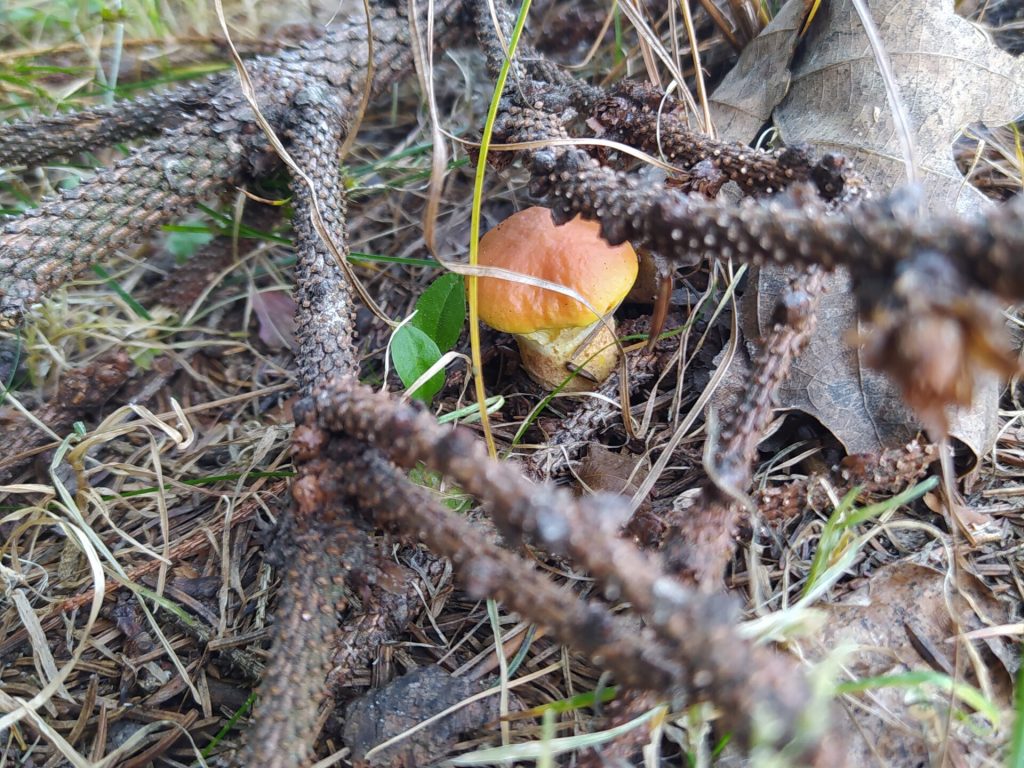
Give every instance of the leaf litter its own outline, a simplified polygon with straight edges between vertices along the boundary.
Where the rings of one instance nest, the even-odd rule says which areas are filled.
[[[788,89],[773,87],[780,100],[774,105],[744,95],[744,82],[761,78],[756,59],[742,60],[711,99],[716,116],[722,116],[730,129],[745,132],[729,136],[745,142],[770,118],[785,143],[806,142],[823,151],[836,151],[851,161],[872,189],[887,191],[907,180],[893,110],[861,23],[851,4],[823,3],[800,39],[804,3],[790,0],[765,31],[778,45],[769,66],[772,72],[786,66]],[[953,13],[951,2],[928,3],[876,2],[871,5],[885,50],[892,61],[899,93],[909,118],[912,145],[917,148],[924,208],[935,210],[953,207],[965,212],[987,204],[981,194],[965,181],[953,162],[952,142],[970,121],[1004,124],[1024,114],[1024,62],[1000,50],[981,29]],[[875,453],[907,442],[919,429],[893,382],[867,365],[858,338],[865,337],[847,273],[839,269],[827,279],[816,332],[779,394],[780,408],[803,411],[821,422],[850,453]],[[971,453],[962,463],[968,469],[992,448],[998,429],[999,382],[984,377],[970,405],[954,414],[949,433]],[[768,266],[756,272],[756,290],[747,293],[741,306],[742,322],[749,344],[760,338],[789,273]]]
[[[259,553],[274,546],[263,529],[281,512],[288,469],[283,431],[268,442],[266,425],[289,423],[287,327],[281,305],[264,305],[254,326],[243,325],[245,297],[275,290],[274,274],[258,271],[224,280],[205,300],[192,327],[170,330],[113,304],[101,287],[77,288],[68,296],[70,311],[45,307],[40,335],[27,341],[30,385],[18,390],[31,409],[52,401],[63,361],[80,366],[121,342],[172,367],[143,372],[130,389],[150,393],[156,418],[176,426],[173,396],[196,430],[200,442],[183,452],[160,434],[152,451],[139,430],[90,454],[86,466],[61,469],[117,512],[116,525],[97,513],[92,523],[135,582],[160,590],[168,571],[215,585],[193,597],[178,593],[171,601],[208,623],[212,641],[155,615],[196,684],[184,686],[164,654],[136,642],[147,631],[136,616],[130,625],[112,614],[102,618],[96,647],[119,649],[144,672],[133,679],[104,652],[89,657],[65,683],[74,701],[53,697],[54,727],[71,738],[82,755],[110,756],[120,742],[158,746],[175,760],[191,762],[195,750],[174,729],[184,723],[202,744],[223,724],[225,714],[241,711],[251,680],[230,658],[236,647],[253,647],[265,636],[275,574]],[[835,587],[829,633],[796,642],[821,644],[827,650],[842,642],[887,647],[877,663],[850,661],[857,678],[923,668],[958,674],[950,637],[980,627],[1012,626],[1020,599],[1014,554],[1016,512],[1004,510],[1000,537],[982,543],[990,568],[979,578],[962,574],[953,596],[944,561],[920,539],[893,526],[866,547],[852,570],[853,580]],[[363,689],[378,690],[383,701],[400,689],[384,685],[416,668],[440,680],[437,700],[452,703],[474,691],[450,684],[441,667],[488,651],[490,639],[482,608],[453,588],[449,571],[427,569],[417,553],[403,550],[396,555],[416,577],[416,616],[401,639],[355,670],[326,720],[323,754],[342,737],[344,705]],[[5,692],[28,697],[38,684],[23,672],[49,656],[59,664],[67,658],[58,607],[89,604],[83,562],[69,555],[59,536],[30,534],[16,513],[2,518],[10,566],[30,588],[18,598],[17,612],[31,599],[40,621],[28,624],[35,639],[44,631],[50,653],[26,655],[17,620],[8,612],[1,651],[17,663],[4,671]],[[833,9],[824,9],[801,42],[805,3],[789,3],[776,19],[776,36],[752,42],[736,71],[770,51],[777,63],[737,84],[741,96],[729,97],[721,86],[714,99],[734,102],[745,117],[717,122],[724,135],[751,140],[772,114],[785,140],[799,134],[782,116],[801,111],[798,91],[816,82],[803,63]],[[651,422],[641,436],[629,435],[610,406],[585,464],[572,467],[592,489],[636,488],[635,467],[657,452],[696,393],[687,390],[692,367],[710,366],[704,352],[689,358],[689,329],[679,333],[679,366],[633,404],[633,417]],[[868,396],[866,368],[832,356],[796,370],[807,379],[781,393],[781,406],[806,410],[814,382],[832,379],[840,393],[817,397],[817,416],[852,454],[900,444],[913,429],[897,413],[895,390]],[[757,606],[781,607],[787,587],[807,572],[818,518],[808,514],[791,517],[771,531],[754,528],[761,557],[742,555],[733,562],[730,584],[750,591]],[[903,689],[889,688],[863,706],[883,709],[882,730],[850,737],[853,744],[876,743],[872,758],[889,765],[911,764],[943,740],[942,697],[905,707]],[[361,251],[419,254],[414,234],[419,190],[412,184],[362,198],[351,223]],[[569,698],[573,692],[601,690],[600,671],[543,638],[528,647],[524,662],[532,671],[559,659],[561,673],[549,673],[519,692],[528,706]],[[497,426],[507,442],[540,397],[516,372],[514,354],[500,334],[485,335],[489,381],[508,397]],[[662,512],[700,476],[702,435],[684,438],[649,501],[653,515]],[[363,273],[399,316],[410,314],[437,272],[390,268]],[[996,411],[997,399],[990,397],[971,449],[978,458],[980,491],[1000,490],[988,476],[992,426],[1005,428],[994,455],[1001,461],[1021,451],[1019,436]],[[1007,711],[1006,680],[1013,674],[1017,655],[998,637],[977,652],[991,670],[988,684],[969,671],[962,678]],[[46,458],[21,471],[19,487],[8,489],[7,503],[24,511],[55,498]],[[417,136],[417,125],[401,123],[360,136],[359,159],[387,166],[388,147]],[[773,289],[762,276],[740,304],[748,341],[759,337]],[[909,10],[908,31],[933,22],[958,41],[975,33],[951,20],[947,3]],[[461,725],[407,747],[415,762],[449,755]],[[853,308],[847,295],[836,309],[825,308],[820,324],[838,328],[826,351],[843,350]],[[808,464],[773,455],[757,477],[767,484],[808,471]],[[382,375],[372,357],[386,346],[386,333],[363,318],[367,375]],[[1000,739],[980,743],[957,722],[958,758],[982,760]],[[457,369],[434,397],[434,407],[447,413],[464,406]],[[599,709],[565,714],[558,730],[597,730],[605,721]],[[486,711],[464,726],[480,746],[498,743],[492,715]],[[452,229],[459,230],[469,179],[455,175],[449,215]],[[514,179],[493,182],[496,207],[523,193]],[[969,94],[959,101],[967,120],[993,118]],[[150,286],[146,268],[126,266],[127,284]],[[531,723],[512,730],[518,740],[538,739],[541,730]],[[864,419],[890,413],[884,426],[858,432]],[[836,138],[852,156],[862,138],[840,133]],[[576,405],[560,398],[552,404],[553,422]],[[938,161],[934,173],[952,188],[957,177]],[[481,116],[452,107],[453,116],[479,126]],[[167,562],[130,546],[126,537],[143,542]],[[257,257],[285,261],[286,252],[267,248]],[[963,90],[992,95],[968,78]],[[162,682],[154,692],[139,687],[146,678]],[[920,61],[935,45],[930,41],[914,51]],[[934,138],[918,136],[924,158]],[[979,48],[972,61],[998,58]],[[897,74],[908,71],[891,48]],[[565,572],[566,583],[579,583],[582,575]],[[712,339],[721,329],[695,326]],[[749,110],[744,90],[761,102]],[[393,377],[382,383],[397,391],[402,385]],[[856,717],[861,730],[878,720]],[[1014,89],[1005,87],[997,100],[1009,100]],[[809,111],[801,130],[815,129]],[[544,436],[535,428],[526,433],[540,443]],[[100,422],[84,416],[87,433]],[[833,119],[839,130],[855,122]],[[689,288],[704,289],[699,274]],[[789,59],[800,44],[792,74]],[[129,396],[121,392],[108,411]]]
[[[850,3],[822,4],[803,39],[796,38],[804,4],[790,0],[766,31],[784,43],[774,50],[770,69],[787,68],[787,89],[776,105],[742,97],[744,84],[757,78],[756,61],[741,61],[712,98],[713,109],[728,127],[754,132],[770,119],[786,143],[802,142],[839,152],[851,160],[873,189],[887,190],[907,180],[891,104],[859,18]],[[972,120],[1000,126],[1024,114],[1024,62],[998,49],[982,31],[953,13],[951,2],[917,4],[885,1],[870,3],[908,115],[926,208],[972,210],[990,203],[965,180],[953,162],[953,140]],[[964,571],[951,583],[948,563],[919,565],[915,555],[869,571],[862,586],[825,608],[827,619],[811,641],[821,654],[838,653],[850,678],[877,678],[930,667],[959,681],[972,663],[990,697],[998,686],[998,706],[1009,708],[1011,681],[1019,662],[1011,648],[973,652],[970,662],[962,658],[955,636],[976,627],[1006,624],[1014,611],[993,597],[985,584]],[[872,454],[907,443],[921,429],[890,380],[864,363],[862,350],[849,342],[862,334],[849,276],[838,272],[828,278],[815,335],[778,393],[779,410],[805,412],[826,427],[850,454]],[[951,721],[939,715],[948,696],[892,685],[845,705],[852,764],[915,765],[938,760],[937,743],[957,761],[984,759],[988,748],[966,721]],[[970,406],[957,410],[949,430],[972,454],[963,466],[973,467],[993,449],[999,427],[1000,384],[992,379],[979,387]],[[767,266],[757,271],[739,306],[749,354],[770,324],[771,312],[789,280],[787,270]],[[742,362],[732,379],[734,388],[743,379]],[[998,671],[996,687],[986,669]]]

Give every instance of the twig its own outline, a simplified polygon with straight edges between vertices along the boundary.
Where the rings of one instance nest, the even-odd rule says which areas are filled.
[[[333,380],[315,393],[316,421],[324,427],[375,445],[403,468],[421,463],[452,478],[465,490],[481,499],[504,534],[512,541],[523,535],[553,553],[570,555],[602,583],[610,597],[625,596],[669,646],[674,659],[683,665],[693,695],[715,701],[722,711],[725,727],[733,731],[742,744],[750,744],[761,727],[758,716],[771,719],[771,742],[779,747],[798,736],[797,725],[811,697],[801,673],[782,657],[740,639],[734,632],[736,613],[732,600],[724,596],[700,596],[666,574],[657,557],[643,552],[617,535],[628,516],[628,503],[619,497],[597,496],[580,501],[549,485],[533,485],[511,466],[493,460],[467,430],[442,428],[427,414],[407,404],[399,404],[350,380]]]
[[[1010,299],[1024,298],[1024,196],[972,219],[944,215],[914,220],[906,189],[830,216],[826,203],[795,184],[791,191],[767,200],[747,200],[734,206],[683,193],[655,182],[640,182],[631,175],[602,166],[578,147],[551,144],[569,137],[559,120],[549,113],[510,104],[496,123],[495,134],[507,143],[541,143],[544,147],[525,150],[532,178],[531,193],[550,202],[557,222],[579,215],[600,222],[603,237],[614,245],[628,240],[647,245],[670,261],[691,266],[704,256],[756,263],[778,263],[804,267],[816,265],[829,269],[846,265],[860,286],[870,278],[885,280],[917,253],[926,252],[946,261],[971,285]]]
[[[708,446],[714,451],[706,465],[710,480],[703,487],[693,505],[668,532],[665,546],[666,556],[671,568],[686,580],[691,580],[705,590],[714,590],[720,587],[722,575],[734,549],[734,540],[741,510],[752,507],[746,494],[752,475],[752,466],[757,447],[772,416],[775,391],[788,375],[792,363],[806,345],[816,326],[816,307],[822,291],[823,273],[813,269],[796,277],[779,300],[771,329],[756,359],[750,381],[738,404],[730,408],[721,429],[721,441],[717,446],[713,444],[715,435],[708,436]]]
[[[606,664],[629,683],[650,686],[668,696],[679,693],[684,682],[681,669],[648,633],[613,615],[602,605],[582,601],[555,584],[521,558],[494,545],[468,523],[440,507],[430,492],[406,479],[372,447],[359,448],[351,441],[319,431],[314,425],[316,413],[307,407],[298,417],[303,423],[303,442],[324,446],[318,450],[331,458],[336,482],[360,508],[380,523],[389,524],[408,539],[421,541],[436,553],[450,558],[470,595],[479,599],[491,597],[547,628],[561,640],[591,654],[598,663]]]
[[[747,194],[773,194],[795,183],[812,181],[822,198],[828,200],[838,198],[848,190],[846,175],[852,174],[840,157],[825,155],[816,160],[806,146],[785,147],[772,151],[756,150],[744,145],[712,139],[689,128],[678,115],[681,105],[658,89],[646,83],[626,80],[620,83],[594,106],[593,115],[605,132],[601,137],[628,144],[655,154],[663,154],[668,162],[683,169],[708,164],[723,174],[723,180],[732,180]],[[858,185],[861,181],[854,176],[850,179]]]

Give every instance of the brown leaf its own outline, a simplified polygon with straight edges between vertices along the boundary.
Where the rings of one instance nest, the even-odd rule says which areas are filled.
[[[294,349],[296,344],[295,333],[295,301],[284,291],[264,291],[256,293],[253,297],[253,310],[256,314],[259,322],[259,337],[269,349],[277,350],[284,349]]]
[[[959,130],[971,121],[1007,122],[1024,110],[1024,64],[995,47],[978,28],[953,14],[952,2],[941,0],[919,3],[875,0],[870,6],[892,64],[918,150],[926,204],[933,208],[957,206],[963,210],[984,206],[982,195],[964,182],[953,161],[952,142]],[[819,151],[844,153],[875,188],[887,190],[903,179],[905,172],[883,82],[859,20],[849,2],[822,3],[794,61],[790,88],[773,117],[787,143],[810,142]],[[845,273],[832,276],[820,309],[818,329],[779,395],[780,408],[805,411],[819,420],[849,451],[875,453],[901,444],[921,428],[903,404],[897,386],[865,364],[863,350],[850,347],[850,337],[860,337],[857,312]],[[997,432],[999,381],[994,375],[976,380],[970,407],[958,409],[949,420],[951,434],[977,457],[990,449]],[[747,340],[759,340],[790,274],[773,266],[761,269],[740,309]],[[717,90],[713,100],[720,125],[745,131],[723,137],[749,141],[752,122],[743,125],[730,111],[722,111]],[[779,26],[791,30],[800,18],[798,0],[791,0],[779,15],[788,14]],[[749,89],[757,86],[758,71],[752,63],[743,74]],[[790,54],[779,50],[770,67],[774,70]],[[730,83],[729,100],[741,89]],[[777,93],[773,85],[763,92]]]
[[[715,127],[720,136],[739,141],[751,141],[770,118],[773,110],[786,94],[790,81],[790,64],[810,3],[806,0],[788,0],[781,10],[753,41],[745,47],[738,61],[716,89],[711,99]]]
[[[984,31],[954,13],[954,0],[907,2],[903,0],[871,0],[870,9],[892,64],[895,80],[905,106],[917,152],[927,209],[969,211],[985,205],[982,194],[966,183],[954,164],[952,141],[967,124],[978,120],[991,126],[1009,123],[1024,111],[1024,62],[998,48]],[[823,2],[794,61],[789,93],[773,114],[777,127],[786,143],[809,142],[820,151],[844,154],[873,186],[885,191],[906,179],[896,124],[887,99],[884,84],[859,18],[850,2]]]
[[[956,582],[959,592],[951,587],[945,569],[933,563],[927,553],[912,560],[905,560],[877,569],[863,586],[843,597],[843,603],[827,606],[828,620],[814,639],[823,654],[841,646],[855,646],[853,654],[845,658],[845,668],[859,679],[917,670],[954,671],[955,657],[953,644],[948,640],[959,631],[969,631],[990,623],[997,624],[1010,621],[1010,612],[979,580],[967,573],[960,573]],[[929,708],[916,708],[907,703],[907,689],[890,688],[873,691],[866,713],[852,707],[845,710],[857,717],[839,724],[849,730],[850,765],[904,766],[928,764],[928,745],[940,743],[933,730],[945,728],[945,718]],[[1010,707],[1010,675],[999,673],[999,666],[989,663],[987,669],[994,674],[993,689],[999,703]],[[972,746],[966,727],[952,735],[953,747],[970,753]],[[957,678],[977,685],[977,679],[962,669]],[[975,644],[982,653],[986,650],[976,640]],[[879,717],[880,705],[888,714]]]
[[[638,462],[638,458],[628,454],[614,453],[600,444],[592,443],[589,447],[588,454],[581,462],[577,472],[579,479],[592,491],[631,495],[638,489],[644,473],[634,471]]]
[[[854,343],[861,329],[848,274],[840,270],[825,278],[826,291],[819,304],[817,328],[802,355],[795,361],[789,379],[779,388],[777,399],[779,411],[796,410],[813,416],[840,441],[849,453],[876,454],[903,445],[921,431],[921,425],[906,405],[898,387],[886,376],[870,367],[865,360],[865,348]],[[997,435],[999,378],[989,375],[976,388],[970,407],[950,410],[950,434],[970,450],[973,459],[964,463],[968,469],[991,447]],[[774,267],[765,267],[755,272],[740,304],[741,324],[753,357],[753,345],[770,329],[775,305],[791,279],[792,271]]]
[[[839,440],[849,454],[863,453],[877,455],[881,450],[905,444],[918,433],[919,427],[897,390],[885,376],[863,364],[860,350],[849,343],[848,332],[857,326],[857,311],[848,276],[843,270],[825,277],[826,292],[819,302],[818,327],[805,350],[794,363],[789,378],[780,386],[777,396],[780,410],[798,410],[813,416]],[[749,340],[759,341],[771,327],[773,313],[778,297],[787,287],[793,273],[779,268],[766,268],[757,271],[741,301],[740,314],[745,337]]]

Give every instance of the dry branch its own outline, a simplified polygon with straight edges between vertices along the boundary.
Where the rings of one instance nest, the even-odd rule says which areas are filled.
[[[780,748],[795,738],[812,696],[799,671],[782,657],[740,639],[733,630],[737,617],[734,602],[725,596],[699,595],[668,575],[655,555],[645,553],[617,535],[628,518],[628,505],[619,497],[600,495],[577,501],[563,490],[531,483],[512,466],[489,459],[485,447],[466,431],[441,427],[430,415],[346,379],[334,379],[315,392],[316,421],[329,430],[365,442],[385,452],[399,466],[410,468],[420,463],[455,480],[462,488],[481,499],[504,535],[513,542],[523,536],[552,553],[570,555],[602,584],[610,597],[624,596],[650,623],[684,669],[692,695],[714,701],[722,710],[724,723],[745,744],[755,743],[767,717],[771,724],[771,743]]]
[[[746,493],[751,481],[756,450],[773,415],[773,399],[778,386],[788,376],[790,367],[805,346],[816,325],[816,305],[822,289],[822,274],[816,268],[794,279],[780,300],[775,312],[775,321],[757,357],[748,388],[736,406],[727,412],[708,467],[709,479],[683,520],[668,530],[665,551],[671,569],[705,589],[713,590],[719,588],[726,565],[731,558],[741,511],[749,506]]]

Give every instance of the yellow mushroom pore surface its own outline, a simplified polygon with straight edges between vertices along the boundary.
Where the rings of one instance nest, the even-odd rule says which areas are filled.
[[[479,264],[503,269],[538,278],[570,288],[588,300],[597,312],[604,315],[621,301],[635,281],[638,269],[636,254],[629,243],[611,247],[600,236],[599,224],[576,218],[561,226],[554,225],[548,209],[533,207],[513,215],[486,234],[480,241]],[[519,282],[483,276],[478,281],[478,293],[481,319],[495,329],[514,334],[524,334],[593,324],[599,318],[580,302],[556,292]]]

